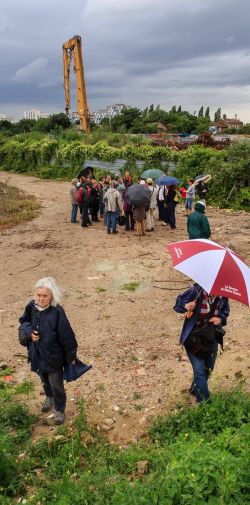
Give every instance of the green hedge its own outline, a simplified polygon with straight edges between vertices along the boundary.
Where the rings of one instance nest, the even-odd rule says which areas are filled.
[[[196,145],[182,151],[177,151],[164,147],[154,147],[147,145],[136,146],[128,145],[119,148],[109,146],[106,142],[100,141],[93,145],[86,145],[80,140],[68,140],[46,136],[41,139],[30,138],[26,135],[13,138],[0,137],[0,165],[1,169],[15,172],[32,174],[42,178],[50,178],[71,179],[83,165],[85,160],[96,158],[101,161],[112,162],[118,159],[126,159],[126,167],[137,176],[139,170],[136,166],[136,160],[142,160],[144,164],[143,169],[154,168],[160,168],[162,162],[175,161],[177,165],[176,175],[185,183],[189,177],[195,177],[203,173],[211,173],[213,180],[209,188],[209,202],[218,206],[249,210],[250,200],[249,184],[250,180],[250,141],[238,142],[223,150],[218,151],[211,148],[206,148]]]

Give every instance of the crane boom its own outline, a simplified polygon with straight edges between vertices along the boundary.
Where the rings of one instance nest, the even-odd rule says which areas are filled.
[[[81,127],[83,131],[88,132],[90,131],[89,124],[89,114],[87,102],[86,90],[84,74],[84,70],[82,54],[82,42],[80,36],[75,36],[63,44],[63,53],[64,75],[64,81],[65,97],[66,105],[65,109],[67,114],[69,114],[70,104],[70,68],[72,57],[73,59],[74,67],[74,71],[76,75],[76,89],[77,107],[77,111],[79,115]]]

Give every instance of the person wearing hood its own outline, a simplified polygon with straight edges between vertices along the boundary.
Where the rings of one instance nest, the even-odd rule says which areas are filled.
[[[209,226],[208,218],[204,215],[205,211],[205,202],[199,201],[195,204],[194,211],[188,216],[187,223],[187,230],[189,235],[189,239],[197,239],[201,238],[205,239],[209,239],[211,235],[210,224]]]

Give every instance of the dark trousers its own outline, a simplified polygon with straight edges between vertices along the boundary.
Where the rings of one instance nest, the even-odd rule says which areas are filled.
[[[40,372],[38,374],[41,380],[44,390],[46,396],[52,398],[53,398],[55,410],[59,411],[63,413],[65,411],[66,401],[66,395],[64,387],[63,378],[63,370],[52,373],[48,373]]]
[[[89,222],[89,218],[88,214],[89,208],[87,204],[85,202],[82,206],[82,214],[81,212],[82,217],[82,221],[81,226],[83,227],[87,226]]]
[[[196,401],[199,402],[203,401],[210,402],[210,396],[208,388],[208,380],[214,367],[217,355],[218,347],[217,341],[214,346],[209,356],[205,358],[199,358],[191,353],[190,351],[186,351],[191,364],[193,369],[194,378],[190,387],[190,392],[194,393],[196,397]]]
[[[100,204],[100,216],[103,217],[104,216],[104,212],[105,206],[103,201],[101,201]]]
[[[133,215],[133,211],[132,210],[130,211],[126,211],[125,214],[125,230],[134,230],[134,227],[135,223]]]
[[[171,228],[174,229],[176,228],[175,208],[176,206],[175,202],[170,201],[167,205],[168,205],[167,210],[168,221],[170,225]]]
[[[92,221],[94,222],[98,221],[98,214],[99,208],[99,204],[92,204],[90,211],[91,213]]]
[[[160,199],[157,204],[158,205],[159,219],[161,221],[165,220],[164,219],[164,201],[160,201]]]

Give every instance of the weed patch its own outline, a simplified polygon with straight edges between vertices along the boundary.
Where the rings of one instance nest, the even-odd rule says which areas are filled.
[[[138,288],[140,284],[141,283],[136,281],[132,281],[128,283],[126,283],[124,284],[121,289],[124,290],[126,290],[132,292],[136,291],[137,287]]]
[[[35,218],[38,214],[41,205],[37,202],[35,196],[29,195],[22,191],[5,183],[0,182],[0,229],[11,227],[21,223]]]
[[[43,503],[47,505],[159,505],[240,505],[249,503],[249,478],[250,458],[249,454],[250,432],[249,414],[250,394],[244,394],[239,388],[231,393],[222,393],[213,397],[211,405],[202,405],[196,408],[181,407],[169,417],[157,419],[150,429],[150,439],[146,442],[141,442],[122,449],[111,445],[87,424],[83,403],[79,402],[79,414],[74,423],[60,427],[57,433],[43,438],[32,444],[27,437],[20,438],[20,421],[23,430],[30,430],[32,418],[26,409],[9,402],[4,411],[0,410],[0,425],[2,432],[0,439],[0,482],[3,505],[10,505],[12,497],[19,502]],[[134,400],[139,400],[138,394],[134,393]]]

